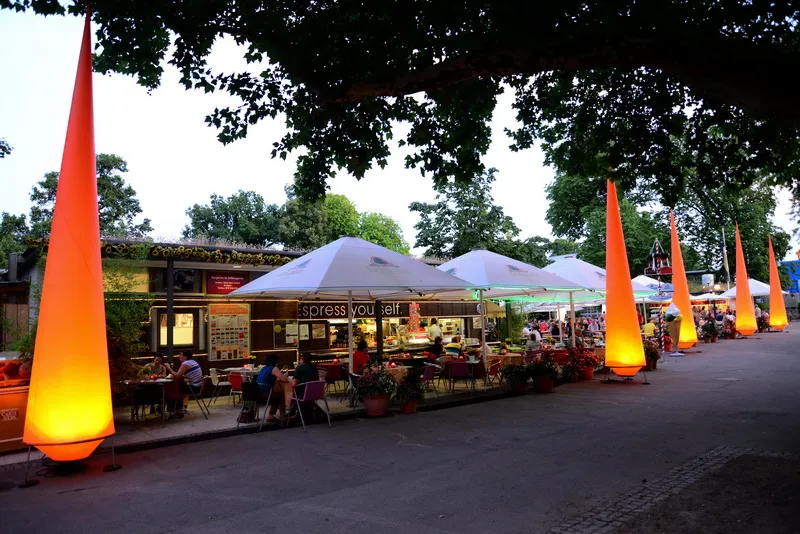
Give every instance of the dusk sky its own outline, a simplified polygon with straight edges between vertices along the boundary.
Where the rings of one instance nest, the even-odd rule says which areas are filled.
[[[296,153],[283,160],[270,158],[271,146],[286,131],[282,119],[263,121],[250,129],[247,138],[225,147],[216,140],[216,130],[205,125],[204,116],[215,108],[227,105],[233,100],[222,93],[206,95],[200,91],[186,91],[178,82],[178,71],[166,65],[161,87],[150,94],[130,77],[94,75],[96,152],[114,153],[127,160],[129,171],[123,178],[135,188],[145,214],[156,228],[151,237],[167,240],[178,238],[188,219],[184,211],[194,203],[207,203],[212,192],[227,196],[240,189],[257,191],[271,204],[285,201],[284,185],[292,181]],[[0,18],[0,71],[4,73],[3,95],[0,99],[0,138],[4,138],[15,148],[10,156],[0,161],[1,186],[0,211],[28,213],[30,188],[49,171],[59,169],[81,37],[83,19],[35,16],[2,10]],[[494,140],[484,163],[499,170],[492,195],[522,230],[521,237],[540,235],[552,237],[544,217],[548,205],[543,188],[554,178],[553,170],[545,166],[539,148],[515,154],[502,130],[515,124],[510,95],[502,96],[493,123]],[[359,211],[379,211],[396,219],[401,225],[406,239],[413,247],[417,217],[407,209],[411,201],[432,201],[434,197],[431,180],[403,167],[404,149],[395,148],[386,169],[370,171],[361,182],[341,172],[330,184],[332,192],[348,195]],[[242,54],[231,41],[219,41],[208,63],[216,70],[234,71],[244,69]],[[789,194],[782,190],[776,222],[789,233],[796,225],[789,217]],[[788,258],[800,247],[794,236]]]

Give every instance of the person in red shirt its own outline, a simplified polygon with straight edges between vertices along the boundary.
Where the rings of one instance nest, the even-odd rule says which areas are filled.
[[[363,368],[369,363],[369,355],[367,352],[367,344],[365,340],[360,340],[357,346],[357,350],[353,354],[353,372],[357,373],[359,374],[363,372]]]

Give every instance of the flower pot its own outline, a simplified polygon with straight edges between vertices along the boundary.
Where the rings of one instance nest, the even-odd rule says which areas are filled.
[[[553,391],[554,383],[552,377],[548,376],[537,376],[533,378],[534,388],[537,393],[550,393]]]
[[[584,380],[591,380],[593,379],[594,371],[594,367],[586,367],[582,370],[581,379]]]
[[[416,413],[417,409],[418,401],[416,400],[409,400],[401,405],[401,413],[406,414],[412,414]]]
[[[389,401],[389,395],[376,395],[374,396],[365,396],[363,399],[367,412],[367,416],[376,417],[388,415]]]
[[[711,338],[709,337],[704,337],[703,340],[704,338],[704,343],[708,344],[709,343],[711,342]]]
[[[718,339],[718,336],[713,336],[711,339],[711,343],[717,343]]]
[[[519,393],[525,393],[527,389],[527,384],[525,383],[516,383],[518,384],[513,384],[511,387],[512,392]]]
[[[657,369],[657,364],[658,360],[656,359],[647,359],[646,361],[646,365],[644,369],[646,371],[653,371]]]

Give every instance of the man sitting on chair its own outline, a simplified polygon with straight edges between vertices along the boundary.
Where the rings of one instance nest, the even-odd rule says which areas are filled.
[[[166,368],[167,373],[178,379],[186,378],[186,386],[183,392],[199,394],[203,382],[203,374],[199,363],[191,358],[191,351],[185,351],[178,354],[181,364],[177,372],[173,371],[168,364]]]

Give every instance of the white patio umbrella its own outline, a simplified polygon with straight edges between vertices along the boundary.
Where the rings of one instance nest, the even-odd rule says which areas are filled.
[[[769,285],[754,279],[748,279],[751,295],[752,297],[769,296],[770,291],[770,287]],[[734,286],[719,296],[731,299],[736,299],[736,287]]]
[[[230,297],[245,297],[260,296],[303,300],[316,299],[348,299],[348,324],[350,369],[352,372],[353,298],[407,300],[434,299],[447,292],[457,292],[460,298],[471,298],[473,285],[461,279],[438,270],[418,260],[354,237],[343,237],[270,272],[230,293]]]
[[[544,270],[558,275],[582,287],[604,294],[606,289],[606,270],[574,257],[565,257],[557,260],[544,268]],[[644,285],[632,281],[634,297],[639,298],[647,297],[657,292]],[[573,343],[575,334],[574,321],[574,297],[570,294],[570,300]],[[588,300],[589,296],[577,295]],[[597,294],[592,298],[597,299]]]
[[[706,293],[699,295],[695,296],[691,296],[690,300],[695,301],[709,302],[712,301],[721,301],[730,300],[722,295],[718,295],[713,293]]]
[[[460,278],[479,288],[479,298],[481,302],[482,347],[484,347],[486,330],[484,313],[485,305],[484,298],[494,298],[542,295],[550,291],[579,290],[583,288],[559,276],[517,260],[486,250],[474,250],[440,265],[437,269]]]

